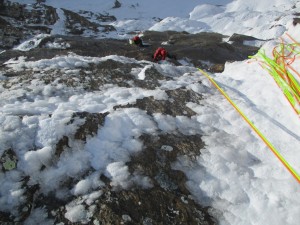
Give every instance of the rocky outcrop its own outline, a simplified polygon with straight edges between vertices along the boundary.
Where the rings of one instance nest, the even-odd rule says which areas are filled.
[[[296,26],[298,24],[300,24],[300,18],[294,18],[293,21],[293,25]],[[299,17],[300,15],[300,14],[298,15]]]
[[[68,33],[72,35],[81,35],[85,33],[83,32],[91,32],[96,34],[101,31],[102,32],[108,32],[115,31],[114,27],[110,25],[103,25],[93,22],[90,21],[86,18],[76,13],[69,10],[63,9],[64,13],[66,17],[66,23],[65,25]],[[114,21],[116,17],[110,16],[106,16],[99,14],[98,16],[98,20],[105,21],[105,22],[110,21]]]
[[[115,0],[114,7],[112,8],[120,8],[121,7],[121,3],[117,0]]]
[[[1,28],[0,35],[0,49],[9,49],[19,44],[23,41],[34,35],[44,33],[50,34],[52,30],[51,24],[52,26],[60,19],[56,11],[57,9],[47,5],[45,1],[38,1],[28,9],[25,4],[13,3],[9,1],[2,1],[0,9],[0,24]],[[105,22],[117,20],[114,16],[101,14],[102,13],[96,14],[84,11],[74,12],[66,9],[62,9],[66,20],[65,19],[66,34],[75,35],[81,35],[87,32],[94,33],[96,36],[100,33],[105,33],[115,31],[113,26],[105,24]]]
[[[43,33],[50,33],[51,31],[48,25],[52,25],[57,21],[58,17],[56,10],[52,7],[46,5],[34,4],[32,10],[28,10],[25,6],[17,3],[12,3],[8,1],[0,9],[0,28],[1,26],[0,35],[0,49],[10,49],[25,40],[29,37],[36,34]]]

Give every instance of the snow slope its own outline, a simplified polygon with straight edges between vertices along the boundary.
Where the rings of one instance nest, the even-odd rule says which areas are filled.
[[[167,30],[186,31],[193,33],[204,31],[209,31],[218,32],[228,36],[234,33],[240,33],[266,40],[282,35],[288,22],[293,18],[293,13],[297,13],[297,10],[300,6],[299,1],[295,0],[260,1],[256,0],[250,1],[240,0],[236,1],[228,0],[216,0],[212,1],[206,0],[192,0],[183,2],[179,0],[174,1],[170,0],[162,1],[144,1],[126,0],[120,1],[122,7],[118,8],[114,8],[114,0],[107,1],[103,0],[99,1],[87,0],[83,2],[78,0],[72,1],[47,0],[47,4],[58,8],[58,13],[63,17],[59,10],[63,8],[75,11],[84,10],[90,11],[95,13],[110,14],[116,17],[118,21],[109,23],[117,28],[117,33],[106,35],[110,37],[128,38],[127,32],[136,31],[152,30],[163,31]],[[16,0],[15,2],[34,4],[35,0]],[[62,34],[61,24],[65,20],[61,19],[56,25]]]

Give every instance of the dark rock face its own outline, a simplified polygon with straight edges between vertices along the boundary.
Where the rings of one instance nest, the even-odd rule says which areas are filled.
[[[294,18],[293,21],[293,25],[296,26],[298,24],[300,24],[300,18]],[[298,16],[299,16],[299,15],[298,14]]]
[[[114,7],[112,8],[120,8],[121,7],[121,3],[117,0],[115,0]]]
[[[49,49],[45,50],[44,45],[56,38],[60,42],[64,42],[70,45],[74,53],[85,56],[102,57],[110,55],[119,55],[142,60],[153,61],[152,57],[156,49],[161,46],[162,42],[170,41],[170,45],[164,46],[169,53],[176,56],[177,60],[172,59],[171,61],[176,65],[181,65],[178,60],[188,60],[192,65],[217,72],[222,72],[222,65],[224,65],[226,61],[234,61],[247,59],[249,55],[255,54],[258,49],[257,47],[238,45],[231,45],[222,41],[222,35],[213,33],[185,34],[176,32],[172,32],[173,36],[168,32],[153,32],[146,31],[143,40],[151,45],[147,47],[139,47],[130,45],[127,40],[103,39],[95,39],[76,36],[54,36],[46,38],[40,43],[39,48],[32,49],[30,52],[8,51],[4,54],[0,54],[0,63],[2,63],[10,58],[17,57],[23,55],[30,55],[30,57],[37,60],[41,58],[51,58],[57,55],[65,55],[70,49]],[[209,66],[206,62],[210,62]],[[220,65],[214,67],[212,65]]]
[[[0,34],[0,38],[3,42],[0,42],[0,48],[5,49],[9,49],[19,44],[33,35],[44,33],[48,34],[52,31],[49,25],[54,25],[59,19],[56,9],[45,4],[45,1],[38,1],[32,5],[32,9],[27,9],[25,5],[8,1],[2,1],[0,7],[0,25],[1,29]],[[110,21],[116,21],[115,17],[110,15],[96,14],[89,12],[82,11],[78,12],[73,12],[66,9],[62,9],[66,18],[66,33],[72,35],[82,35],[86,32],[94,33],[109,32],[115,31],[115,27],[108,25],[102,23]],[[5,17],[6,19],[2,18],[1,16]]]
[[[239,46],[231,45],[223,41],[224,36],[220,34],[214,33],[206,33],[190,34],[183,32],[164,32],[146,31],[143,38],[147,42],[152,43],[156,45],[162,40],[170,44],[166,48],[171,54],[175,54],[177,57],[177,59],[184,58],[188,58],[193,65],[200,67],[207,67],[202,61],[208,61],[214,64],[223,64],[227,61],[237,61],[246,59],[250,55],[252,55],[256,53],[258,49],[257,47],[245,46]]]
[[[98,33],[101,29],[101,32],[108,32],[115,31],[114,27],[110,25],[101,25],[97,23],[89,21],[88,18],[86,18],[76,13],[69,10],[63,9],[64,13],[66,16],[66,27],[68,32],[72,35],[83,35],[85,31],[90,31],[94,33]],[[110,16],[106,16],[99,14],[101,15],[98,15],[97,19],[104,22],[110,21],[114,21],[116,17]],[[85,11],[81,13],[85,14]]]
[[[1,29],[0,34],[0,38],[3,42],[0,42],[0,48],[5,49],[9,49],[23,41],[28,37],[35,34],[42,33],[50,33],[51,29],[47,25],[52,25],[58,20],[58,16],[55,9],[53,7],[37,3],[33,5],[33,9],[31,10],[26,9],[25,5],[23,5],[16,3],[12,3],[8,0],[6,3],[2,3],[4,7],[0,7],[0,16],[3,16],[7,19],[0,18],[0,25]]]

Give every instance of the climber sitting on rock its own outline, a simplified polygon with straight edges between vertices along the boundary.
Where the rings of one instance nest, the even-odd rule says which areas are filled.
[[[142,39],[138,36],[134,36],[130,41],[131,44],[134,44],[140,47],[143,47],[144,46],[143,43]]]

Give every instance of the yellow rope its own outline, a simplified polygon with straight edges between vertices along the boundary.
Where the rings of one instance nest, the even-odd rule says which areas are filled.
[[[265,143],[274,154],[280,161],[299,183],[300,183],[300,177],[299,175],[293,168],[283,157],[267,139],[258,129],[246,116],[230,98],[222,88],[215,82],[213,78],[204,71],[202,69],[198,68],[199,71],[209,79],[209,80],[220,92],[230,103],[239,113],[243,118],[251,127]]]

